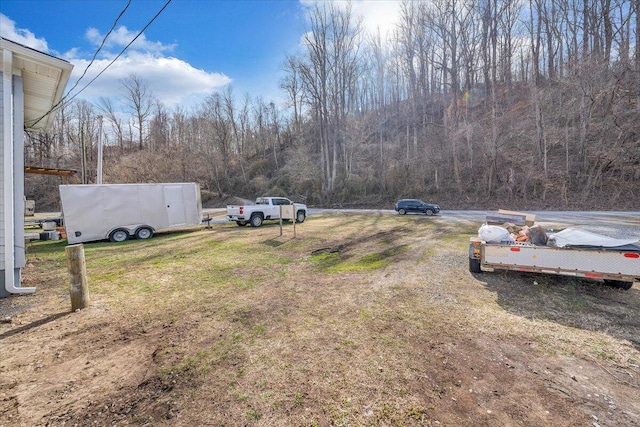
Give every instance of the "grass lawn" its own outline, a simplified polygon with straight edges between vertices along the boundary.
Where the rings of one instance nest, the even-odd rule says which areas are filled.
[[[15,313],[11,325],[0,325],[0,344],[9,356],[0,363],[3,399],[0,403],[0,425],[31,425],[330,426],[419,425],[423,426],[568,425],[632,426],[640,413],[640,333],[640,290],[637,286],[626,292],[571,279],[510,273],[468,273],[467,243],[479,225],[418,216],[336,214],[311,216],[293,232],[293,226],[269,224],[259,228],[239,227],[232,223],[156,235],[153,239],[116,244],[104,242],[84,245],[92,306],[70,314],[64,247],[67,241],[30,242],[23,286],[38,286],[35,295],[8,298],[1,302]]]

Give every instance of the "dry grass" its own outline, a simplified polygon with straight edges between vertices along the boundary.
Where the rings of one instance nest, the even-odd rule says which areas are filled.
[[[277,224],[257,229],[230,224],[195,231],[164,234],[147,241],[89,244],[85,248],[93,304],[89,309],[29,327],[38,320],[67,310],[63,243],[43,242],[30,247],[25,283],[40,288],[17,318],[12,328],[24,328],[17,332],[0,328],[0,342],[13,352],[0,366],[8,378],[0,413],[19,425],[89,425],[262,425],[266,426],[395,425],[592,425],[595,416],[600,425],[632,425],[639,411],[638,394],[640,293],[637,287],[625,292],[564,279],[513,274],[470,275],[467,270],[467,243],[477,224],[451,224],[441,218],[344,215],[311,217],[298,227],[295,240],[289,224],[280,238]],[[18,351],[40,361],[37,369],[19,360]],[[41,385],[37,391],[19,384],[31,381]],[[61,371],[76,373],[72,386]]]

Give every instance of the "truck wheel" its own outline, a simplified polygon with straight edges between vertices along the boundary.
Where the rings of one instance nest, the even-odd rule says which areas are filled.
[[[605,280],[604,283],[608,286],[625,290],[629,290],[633,286],[633,282],[620,281],[616,280]]]
[[[434,214],[434,213],[431,209],[427,209],[425,212],[426,215],[429,216],[433,216]]]
[[[404,209],[399,209],[398,212],[400,215],[404,215],[406,214],[406,210]]]
[[[303,223],[305,219],[306,216],[304,211],[300,210],[302,211],[298,211],[296,215],[296,222],[301,223]]]
[[[471,258],[469,258],[469,271],[472,273],[480,273],[482,272],[481,268],[481,264],[479,259]]]
[[[109,240],[112,242],[123,242],[129,239],[130,235],[128,231],[124,229],[116,229],[109,234]]]
[[[236,221],[236,224],[239,226],[246,226],[247,222],[245,221]]]
[[[142,240],[151,238],[153,235],[153,230],[149,227],[144,226],[146,227],[141,227],[136,230],[135,235],[136,239],[138,239]]]
[[[251,216],[250,222],[252,227],[259,227],[261,226],[263,222],[263,218],[261,214],[255,214]]]

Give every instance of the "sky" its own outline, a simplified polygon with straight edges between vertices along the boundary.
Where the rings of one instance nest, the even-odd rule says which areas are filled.
[[[237,101],[248,94],[254,99],[261,96],[266,102],[283,103],[285,95],[279,88],[285,56],[299,52],[301,39],[308,27],[307,12],[313,5],[331,0],[172,0],[154,21],[154,16],[167,4],[167,0],[133,0],[120,18],[129,0],[0,0],[0,36],[70,62],[75,65],[66,91],[71,89],[85,70],[109,31],[113,28],[86,74],[70,94],[94,103],[101,97],[116,98],[121,95],[120,82],[133,74],[143,78],[154,96],[170,108],[181,107],[187,109],[198,105],[205,97],[230,85]],[[396,22],[400,8],[400,0],[351,0],[353,14],[362,19],[365,29],[386,33]],[[78,94],[80,90],[108,65],[148,23],[152,22],[132,45],[92,83]],[[338,6],[345,7],[346,1],[336,1]]]

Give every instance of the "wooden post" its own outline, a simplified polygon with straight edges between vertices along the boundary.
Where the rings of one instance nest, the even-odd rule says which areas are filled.
[[[65,247],[65,251],[70,285],[71,310],[74,311],[85,308],[89,305],[89,293],[86,275],[86,266],[84,252],[84,248],[82,244],[73,244]]]
[[[294,240],[296,237],[296,230],[297,216],[297,212],[295,204],[293,204],[293,228]]]

